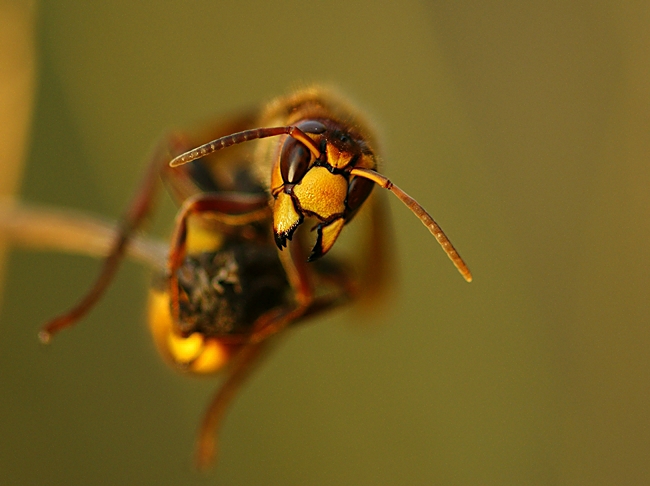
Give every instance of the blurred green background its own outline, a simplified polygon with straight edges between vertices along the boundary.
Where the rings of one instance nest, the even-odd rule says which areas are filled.
[[[164,131],[258,104],[306,80],[336,84],[366,110],[381,130],[386,172],[435,216],[471,267],[476,280],[466,285],[426,230],[397,200],[391,200],[399,265],[392,304],[369,326],[353,325],[357,314],[343,309],[290,334],[237,399],[221,432],[221,463],[209,476],[194,474],[190,468],[195,429],[217,381],[184,378],[167,368],[157,356],[143,320],[149,273],[128,262],[102,302],[76,329],[60,334],[47,349],[35,339],[41,323],[74,303],[97,273],[98,262],[81,257],[13,251],[8,263],[0,322],[0,483],[5,484],[371,484],[650,485],[650,325],[650,3],[613,1],[399,2],[92,2],[59,0],[37,2],[36,17],[37,97],[20,197],[25,200],[86,210],[117,218],[137,185],[148,149]],[[174,208],[166,201],[157,228],[168,228]]]

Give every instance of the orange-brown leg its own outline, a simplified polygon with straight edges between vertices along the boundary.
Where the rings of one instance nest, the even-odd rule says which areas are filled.
[[[100,272],[94,284],[76,306],[53,319],[43,327],[39,334],[41,341],[47,344],[54,334],[65,328],[73,325],[91,309],[103,294],[112,280],[121,262],[125,255],[126,249],[135,231],[140,227],[144,220],[151,212],[159,186],[159,178],[161,171],[166,168],[171,156],[184,150],[184,146],[180,137],[170,136],[165,138],[155,148],[141,183],[133,199],[122,218],[117,234]]]
[[[389,224],[386,220],[384,201],[374,196],[369,199],[370,206],[369,221],[365,239],[362,243],[358,265],[359,275],[355,275],[344,263],[330,260],[331,267],[329,271],[315,270],[316,262],[307,262],[305,246],[298,236],[279,255],[296,299],[296,306],[279,319],[269,323],[260,322],[254,329],[253,333],[249,338],[251,342],[259,342],[295,323],[318,308],[328,308],[358,298],[365,304],[374,304],[386,289],[388,277],[392,268],[390,252],[390,243]],[[334,289],[324,295],[315,298],[314,279],[318,279],[318,286],[327,281]]]
[[[218,431],[229,406],[245,381],[253,370],[255,365],[259,364],[260,360],[268,346],[269,341],[245,345],[237,355],[222,383],[210,403],[205,413],[198,432],[195,461],[198,469],[205,470],[215,462],[218,454]]]
[[[368,227],[360,244],[359,257],[357,263],[357,275],[342,262],[330,259],[331,267],[329,271],[315,270],[316,262],[307,262],[305,246],[299,237],[290,242],[286,249],[280,252],[280,258],[296,297],[297,305],[290,313],[265,327],[259,325],[254,331],[250,341],[258,342],[294,323],[308,312],[317,307],[330,307],[356,298],[368,308],[374,308],[378,298],[381,298],[388,285],[388,278],[392,274],[393,264],[391,253],[391,244],[390,223],[387,219],[385,201],[376,195],[371,195],[369,201],[369,210],[366,223]],[[315,297],[314,278],[318,278],[319,284],[327,282],[335,289],[323,296]]]
[[[243,225],[262,220],[269,216],[269,210],[266,195],[200,193],[185,200],[177,216],[171,243],[168,264],[168,273],[170,281],[170,298],[171,312],[174,319],[178,321],[180,314],[180,292],[177,273],[182,265],[186,252],[187,230],[189,216],[194,214],[232,225]]]
[[[312,314],[314,309],[332,307],[357,298],[369,308],[373,308],[386,289],[392,265],[390,253],[390,244],[389,224],[386,220],[385,208],[382,200],[375,196],[370,198],[370,211],[367,232],[361,246],[357,275],[341,262],[330,260],[331,268],[326,272],[316,269],[317,262],[307,262],[305,247],[298,234],[279,255],[295,297],[296,305],[277,319],[266,322],[262,320],[257,323],[248,339],[251,342],[260,342],[301,320],[307,314]],[[325,295],[315,296],[315,285],[321,286],[325,282],[333,288]]]
[[[252,340],[244,344],[236,356],[221,385],[216,392],[206,411],[199,429],[196,453],[196,464],[199,469],[203,470],[213,464],[217,457],[218,451],[218,432],[227,410],[237,393],[254,368],[268,349],[271,342],[268,338],[270,334],[263,337],[259,334],[260,340]],[[300,308],[300,315],[296,318],[296,308],[284,308],[280,307],[267,312],[258,319],[254,327],[261,330],[276,329],[283,329],[291,325],[304,322],[307,317],[312,317],[340,304],[347,299],[346,293],[334,293],[314,299],[311,304]],[[341,284],[341,289],[345,289],[348,284],[338,280]]]
[[[293,291],[296,304],[293,308],[284,313],[281,317],[268,322],[258,321],[249,340],[253,342],[260,342],[281,331],[289,325],[302,317],[314,303],[315,293],[312,275],[313,270],[309,266],[304,246],[299,238],[294,238],[284,250],[279,251],[280,260],[285,270],[288,280]]]

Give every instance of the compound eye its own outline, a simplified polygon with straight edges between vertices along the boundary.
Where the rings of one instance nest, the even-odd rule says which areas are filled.
[[[326,127],[323,123],[313,120],[309,120],[298,124],[297,127],[305,133],[320,134],[324,133],[326,131]]]
[[[288,137],[284,144],[281,154],[280,167],[282,177],[285,183],[292,184],[298,183],[303,177],[307,171],[311,158],[311,154],[309,150],[304,144],[293,138]]]
[[[360,177],[353,177],[349,183],[347,199],[346,200],[346,204],[348,211],[346,218],[348,220],[353,216],[370,194],[375,184],[373,181]]]

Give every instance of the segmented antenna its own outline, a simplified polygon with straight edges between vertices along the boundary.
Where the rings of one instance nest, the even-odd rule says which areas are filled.
[[[382,187],[389,190],[401,200],[420,220],[429,230],[439,243],[460,273],[467,282],[472,282],[472,277],[471,272],[441,228],[420,204],[384,176],[370,169],[358,168],[353,168],[350,172],[351,175],[362,177],[371,180]]]
[[[176,167],[201,158],[227,147],[252,140],[282,135],[286,134],[305,144],[316,159],[320,158],[321,154],[319,149],[315,142],[296,126],[285,126],[283,127],[260,128],[243,131],[219,138],[180,155],[174,158],[170,163],[170,167]],[[371,180],[382,187],[389,190],[409,208],[431,232],[455,266],[467,282],[472,282],[472,276],[469,269],[441,228],[419,203],[384,176],[371,169],[353,168],[349,174]]]
[[[321,155],[320,150],[313,140],[297,127],[293,126],[283,126],[285,127],[261,128],[247,130],[219,138],[193,149],[174,158],[170,163],[170,167],[177,167],[206,156],[224,148],[249,141],[264,138],[282,135],[286,134],[303,143],[310,151],[317,160]]]

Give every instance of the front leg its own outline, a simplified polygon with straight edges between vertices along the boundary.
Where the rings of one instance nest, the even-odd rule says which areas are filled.
[[[200,193],[187,199],[183,204],[177,216],[171,241],[167,272],[169,279],[170,301],[172,317],[176,323],[180,322],[180,289],[178,272],[182,265],[187,251],[188,228],[189,218],[193,215],[199,215],[208,221],[210,220],[230,226],[243,226],[268,219],[270,214],[266,196],[262,194],[218,193]]]
[[[218,432],[229,406],[255,367],[261,362],[261,358],[266,355],[273,341],[270,337],[281,330],[303,322],[312,317],[348,301],[351,296],[351,283],[348,275],[341,266],[335,265],[325,278],[335,285],[336,290],[325,295],[314,298],[307,304],[292,306],[280,306],[269,311],[258,318],[254,326],[255,331],[241,346],[225,373],[224,380],[216,392],[206,411],[199,429],[196,452],[196,466],[201,470],[206,469],[215,462],[218,452]]]
[[[168,171],[168,162],[173,155],[183,151],[187,145],[182,142],[182,137],[172,135],[164,138],[156,147],[150,157],[150,162],[133,198],[119,224],[115,237],[98,276],[94,283],[81,300],[71,309],[53,319],[43,327],[39,334],[40,341],[47,343],[51,340],[52,336],[63,329],[73,325],[90,311],[101,297],[113,279],[131,241],[135,232],[152,211],[159,189],[161,172]]]
[[[283,312],[275,318],[268,320],[258,320],[249,339],[253,343],[261,342],[270,336],[279,332],[303,317],[308,310],[314,303],[315,295],[313,270],[309,265],[304,247],[299,238],[294,238],[284,250],[278,250],[280,259],[287,276],[294,297],[295,305]]]

